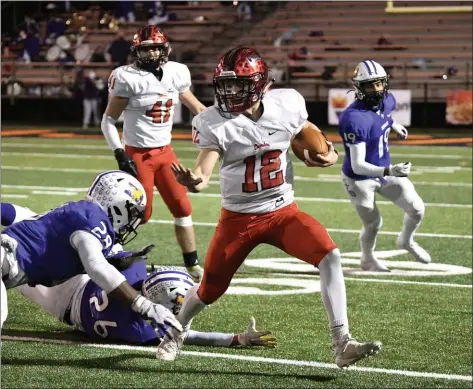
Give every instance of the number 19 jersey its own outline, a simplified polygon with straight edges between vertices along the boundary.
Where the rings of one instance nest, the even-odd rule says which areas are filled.
[[[396,107],[396,100],[390,92],[384,99],[381,109],[369,110],[362,101],[356,101],[349,106],[340,116],[339,127],[339,133],[343,141],[345,152],[345,156],[342,168],[343,173],[347,176],[355,180],[362,180],[372,178],[368,176],[354,174],[351,164],[350,145],[361,143],[366,143],[366,162],[376,166],[385,167],[389,166],[390,162],[390,156],[388,144],[388,140],[390,129],[393,124],[392,114]]]
[[[256,123],[243,114],[236,114],[226,117],[221,114],[216,106],[209,107],[193,119],[193,142],[200,148],[220,151],[220,183],[223,208],[233,212],[246,213],[267,213],[283,207],[293,202],[294,198],[293,185],[293,168],[288,152],[292,137],[299,133],[308,116],[304,99],[295,89],[273,89],[262,98],[263,114]]]
[[[114,70],[110,75],[108,83],[110,95],[122,97],[129,99],[128,103],[124,111],[124,141],[126,145],[142,148],[161,147],[169,144],[171,140],[172,121],[174,113],[174,107],[178,102],[179,94],[188,90],[192,84],[189,70],[186,65],[170,61],[162,66],[162,77],[160,81],[153,73],[141,69],[133,65],[125,65]]]

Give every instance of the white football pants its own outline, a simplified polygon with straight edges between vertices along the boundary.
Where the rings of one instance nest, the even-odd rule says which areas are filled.
[[[425,210],[423,201],[416,191],[411,181],[406,177],[395,177],[391,176],[380,178],[361,180],[353,180],[342,173],[342,180],[345,191],[363,223],[363,227],[360,236],[360,241],[362,252],[365,253],[373,252],[376,241],[376,236],[382,225],[382,219],[375,201],[375,193],[379,193],[382,196],[391,201],[405,211],[404,223],[401,237],[407,241],[413,239],[413,234],[423,218]]]
[[[80,300],[83,293],[80,293],[91,278],[87,275],[83,274],[74,277],[60,284],[51,287],[47,287],[40,285],[33,287],[26,285],[22,285],[14,288],[26,297],[41,306],[42,309],[60,321],[63,321],[66,310],[78,306],[79,312],[75,310],[71,311],[71,320],[74,324],[78,322],[76,316],[78,313],[80,318],[80,301],[73,304],[73,299],[77,298]]]

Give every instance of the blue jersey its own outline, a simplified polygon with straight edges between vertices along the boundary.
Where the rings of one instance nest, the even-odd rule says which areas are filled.
[[[78,253],[71,244],[70,239],[72,233],[79,230],[90,232],[99,239],[102,244],[102,252],[106,258],[109,254],[115,239],[115,233],[106,212],[97,203],[86,201],[67,203],[46,213],[19,222],[5,229],[1,232],[13,238],[18,242],[16,254],[19,265],[28,278],[28,285],[33,286],[39,284],[46,286],[51,286],[62,282],[76,275],[85,272]]]
[[[159,338],[152,327],[128,306],[117,300],[108,297],[106,293],[96,284],[90,280],[85,287],[81,302],[81,306],[80,313],[82,326],[86,333],[97,340],[117,341],[135,344],[142,344],[151,342]],[[122,272],[126,279],[135,289],[139,290],[144,279],[147,275],[145,262],[141,260],[137,262]]]
[[[371,110],[361,101],[355,101],[341,114],[339,122],[339,133],[343,141],[345,152],[345,156],[342,168],[343,173],[347,176],[355,180],[362,180],[374,177],[355,174],[352,168],[350,158],[350,149],[347,145],[362,143],[366,143],[366,162],[381,167],[386,167],[390,165],[390,156],[388,144],[388,138],[390,129],[393,124],[392,114],[396,107],[396,100],[392,94],[388,93],[383,102],[380,109],[375,108]]]

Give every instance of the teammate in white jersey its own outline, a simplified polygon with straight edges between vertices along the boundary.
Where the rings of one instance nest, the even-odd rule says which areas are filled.
[[[314,218],[300,210],[294,201],[292,164],[288,152],[292,138],[309,131],[321,131],[308,119],[304,98],[294,89],[277,89],[267,92],[272,82],[268,78],[268,67],[255,49],[240,47],[228,51],[221,59],[215,71],[214,82],[217,105],[209,108],[194,118],[194,142],[201,149],[193,172],[179,164],[172,165],[177,180],[193,192],[199,192],[206,187],[215,164],[219,159],[223,209],[214,235],[207,251],[202,282],[188,291],[181,310],[177,316],[186,331],[193,317],[225,293],[234,274],[253,249],[263,242],[279,248],[287,253],[319,268],[321,280],[321,294],[328,316],[335,353],[335,361],[339,367],[348,366],[365,357],[378,352],[382,346],[380,342],[359,343],[349,335],[345,288],[339,250],[324,227]],[[159,360],[174,360],[186,335],[176,333],[173,340],[166,337],[156,351]],[[329,153],[313,166],[331,166],[337,161],[338,155],[330,142]]]
[[[148,198],[143,223],[148,221],[152,213],[152,202],[154,186],[156,186],[163,200],[174,217],[175,234],[183,254],[185,266],[195,281],[199,281],[202,275],[202,270],[198,262],[195,238],[191,216],[191,204],[187,196],[187,192],[176,180],[170,167],[172,162],[177,162],[177,158],[170,144],[174,109],[179,99],[195,116],[205,108],[190,90],[191,78],[189,70],[186,65],[167,60],[172,48],[163,30],[156,26],[148,26],[138,30],[134,37],[132,48],[136,58],[134,64],[119,67],[112,72],[108,80],[110,99],[102,120],[102,131],[117,160],[120,169],[137,177],[145,189]],[[124,148],[123,147],[115,123],[123,111],[124,115],[123,136]]]

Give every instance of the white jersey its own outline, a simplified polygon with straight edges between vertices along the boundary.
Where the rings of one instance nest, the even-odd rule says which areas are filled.
[[[293,184],[293,168],[288,152],[292,137],[300,131],[308,116],[304,99],[295,89],[275,89],[268,92],[262,100],[264,111],[260,119],[256,123],[243,114],[233,115],[231,119],[223,117],[215,106],[207,108],[193,119],[193,142],[202,149],[214,149],[220,151],[220,182],[223,208],[234,212],[245,213],[263,213],[270,212],[292,203],[294,199]]]
[[[128,98],[129,102],[124,111],[123,138],[125,145],[143,148],[164,146],[169,144],[171,140],[171,132],[175,105],[177,104],[180,94],[188,90],[191,85],[191,76],[187,66],[176,62],[169,61],[162,66],[163,76],[161,81],[152,73],[138,68],[134,65],[125,65],[114,70],[109,77],[109,95]]]

